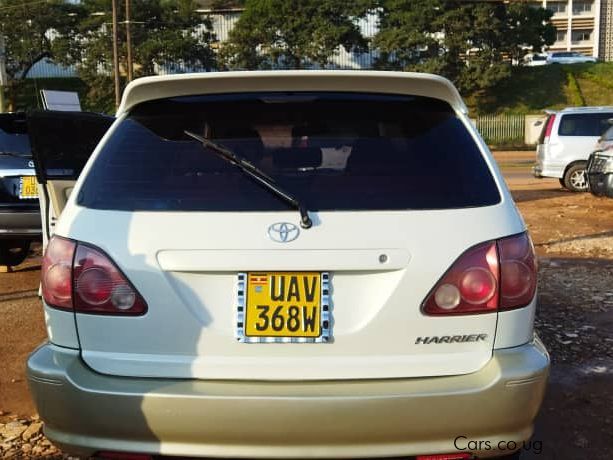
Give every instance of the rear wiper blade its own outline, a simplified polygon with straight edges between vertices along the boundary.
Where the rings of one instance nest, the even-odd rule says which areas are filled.
[[[312,222],[304,205],[294,196],[280,188],[278,184],[269,176],[264,172],[245,159],[228,149],[199,135],[185,129],[185,134],[200,142],[205,147],[211,150],[224,160],[235,166],[265,188],[273,193],[285,201],[299,211],[301,218],[300,224],[302,228],[307,229],[312,227]]]

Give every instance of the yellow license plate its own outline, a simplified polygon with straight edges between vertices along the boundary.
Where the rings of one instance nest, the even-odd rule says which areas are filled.
[[[251,272],[239,275],[239,312],[238,330],[239,338],[246,342],[323,342],[328,341],[330,333],[329,278],[328,273],[312,272]]]
[[[34,199],[38,197],[37,181],[35,176],[23,176],[20,178],[19,199]]]

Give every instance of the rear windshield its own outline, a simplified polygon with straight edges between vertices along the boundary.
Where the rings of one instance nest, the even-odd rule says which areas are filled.
[[[0,114],[0,153],[4,153],[27,157],[31,157],[31,149],[27,129],[25,115],[20,113],[9,113],[5,114]]]
[[[558,135],[563,136],[587,136],[600,137],[610,126],[608,120],[613,117],[613,112],[607,112],[608,113],[573,114],[563,115],[561,119],[558,131]]]
[[[164,211],[271,211],[288,209],[288,205],[184,132],[189,130],[228,148],[268,174],[285,190],[300,199],[309,210],[384,210],[457,208],[493,205],[501,200],[488,166],[469,132],[447,103],[433,98],[355,93],[250,93],[246,94],[184,97],[153,101],[139,105],[120,123],[104,146],[85,180],[78,198],[79,205],[99,209]]]
[[[28,134],[13,133],[7,132],[0,128],[0,153],[8,153],[26,157],[31,157],[31,151]]]

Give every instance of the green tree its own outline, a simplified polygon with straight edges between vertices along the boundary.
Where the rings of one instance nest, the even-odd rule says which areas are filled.
[[[553,13],[546,9],[540,8],[536,8],[525,2],[514,2],[507,5],[507,20],[506,29],[509,33],[506,37],[505,45],[513,59],[521,62],[527,53],[529,48],[537,52],[542,51],[543,47],[548,46],[554,43],[556,39],[556,29],[550,21]]]
[[[511,62],[520,62],[529,50],[540,51],[546,45],[552,44],[555,39],[555,29],[549,22],[551,15],[549,11],[521,2],[504,3],[462,2],[455,0],[381,0],[380,30],[372,43],[381,53],[376,65],[381,68],[403,70],[427,71],[444,75],[454,81],[461,91],[472,92],[491,87],[511,74]]]
[[[194,0],[133,0],[131,19],[132,54],[135,77],[156,74],[161,68],[176,71],[193,68],[200,69],[211,69],[215,64],[215,57],[210,45],[213,40],[210,21],[196,12],[198,6]],[[111,9],[111,2],[107,0],[84,0],[77,5],[75,27],[53,40],[52,47],[55,59],[62,63],[75,66],[80,76],[89,87],[88,100],[90,109],[112,113],[114,109],[113,84]],[[125,24],[119,24],[119,48],[120,74],[124,85],[127,66],[125,39]],[[119,22],[123,21],[123,9],[119,8]]]
[[[283,68],[287,67],[299,69],[314,63],[323,67],[327,65],[339,46],[343,46],[348,51],[366,50],[367,42],[356,23],[356,19],[364,16],[375,5],[373,0],[246,0],[245,9],[231,33],[228,42],[223,46],[222,55],[227,66],[232,68],[249,69]]]
[[[77,20],[74,13],[79,9],[76,5],[59,0],[29,2],[21,0],[1,0],[0,5],[0,30],[4,43],[5,61],[7,76],[11,79],[19,78],[38,58],[51,53],[53,37],[75,26]]]

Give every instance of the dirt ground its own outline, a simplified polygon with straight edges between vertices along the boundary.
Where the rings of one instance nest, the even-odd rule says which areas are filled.
[[[539,306],[535,323],[537,331],[547,346],[553,362],[548,392],[536,424],[532,448],[524,452],[522,459],[574,460],[579,459],[610,459],[613,446],[613,283],[613,200],[596,198],[589,194],[576,194],[563,190],[556,179],[535,179],[528,172],[534,157],[533,152],[500,152],[495,155],[531,234],[539,257]],[[37,247],[27,262],[12,273],[0,274],[0,429],[10,423],[34,427],[35,433],[27,449],[30,455],[53,457],[56,453],[36,430],[35,410],[29,395],[24,375],[24,363],[29,352],[46,337],[43,314],[37,294],[41,247]],[[0,458],[9,451],[16,455],[21,446],[15,441],[7,442],[0,433]]]

